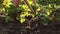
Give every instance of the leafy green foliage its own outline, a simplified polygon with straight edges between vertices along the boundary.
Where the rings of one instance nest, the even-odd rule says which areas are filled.
[[[3,0],[0,0],[0,6],[3,2]]]
[[[17,7],[15,5],[13,5],[13,3],[10,0],[4,0],[4,1],[0,0],[1,1],[0,4],[2,4],[2,6],[0,5],[1,7],[0,10],[2,10],[5,13],[5,16],[6,16],[6,21],[10,20],[9,21],[12,20],[12,17],[14,17],[20,21],[20,23],[23,23],[30,20],[29,19],[32,19],[39,15],[39,17],[41,19],[41,21],[43,24],[47,24],[49,20],[51,20],[52,15],[54,15],[56,9],[60,8],[59,6],[60,6],[60,0],[37,0],[37,3],[36,2],[37,6],[35,7],[32,0],[28,0],[29,3],[35,12],[34,14],[31,13],[31,11],[27,5],[25,5],[24,1],[22,0],[22,3],[19,5],[19,7]],[[56,19],[60,19],[59,17],[60,17],[60,15],[59,12],[56,13],[57,15]],[[3,3],[2,3],[3,2]],[[60,10],[60,9],[59,9]],[[31,16],[31,17],[30,16]],[[30,17],[30,18],[29,18]]]

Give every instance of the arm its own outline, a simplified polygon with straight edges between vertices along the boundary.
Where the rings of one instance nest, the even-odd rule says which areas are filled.
[[[30,9],[34,14],[34,11],[30,5],[27,0],[24,0],[24,1],[26,4]]]
[[[18,7],[21,2],[21,0],[12,0],[13,4],[17,6]],[[24,1],[26,4],[30,9],[34,14],[34,11],[30,5],[27,0],[24,0]]]
[[[12,0],[13,4],[17,6],[18,7],[21,2],[21,0]]]

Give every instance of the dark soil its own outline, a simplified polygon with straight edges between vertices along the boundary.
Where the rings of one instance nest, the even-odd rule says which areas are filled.
[[[22,24],[13,22],[7,23],[2,23],[4,22],[0,23],[0,34],[60,34],[60,21],[55,20],[57,21],[49,21],[49,24],[48,25],[44,25],[37,20],[36,21],[32,21],[30,24],[30,25],[27,23]]]

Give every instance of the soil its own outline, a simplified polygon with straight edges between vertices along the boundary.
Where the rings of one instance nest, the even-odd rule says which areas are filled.
[[[55,20],[57,21],[49,21],[49,24],[48,25],[44,25],[37,20],[36,21],[32,21],[30,24],[30,26],[28,23],[24,23],[22,24],[13,22],[7,23],[2,23],[4,22],[0,23],[0,34],[60,34],[60,21]]]

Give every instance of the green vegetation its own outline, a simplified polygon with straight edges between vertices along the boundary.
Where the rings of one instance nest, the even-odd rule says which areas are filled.
[[[36,6],[37,5],[36,7],[35,7],[32,1],[33,0],[28,0],[29,4],[30,4],[34,11],[34,14],[32,13],[30,9],[24,2],[24,0],[22,0],[20,5],[18,6],[20,7],[17,7],[14,5],[13,4],[10,0],[0,0],[1,1],[0,4],[0,10],[4,13],[6,24],[8,22],[9,24],[9,21],[16,20],[17,20],[21,23],[24,23],[29,21],[37,17],[37,15],[39,19],[40,17],[41,22],[46,25],[47,24],[49,20],[53,20],[53,21],[56,20],[60,20],[60,11],[59,13],[60,9],[60,0],[37,0]],[[53,19],[53,18],[54,18],[55,19]]]

